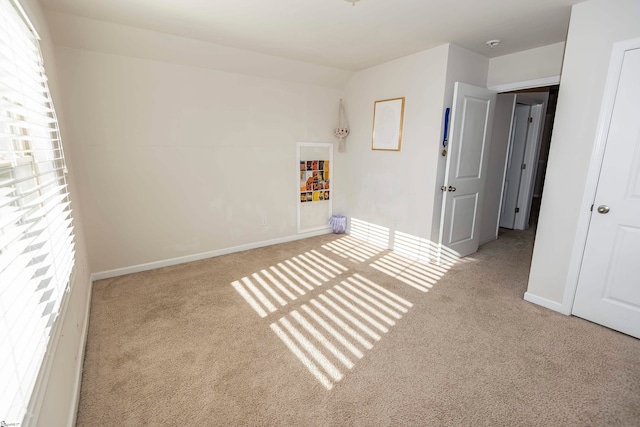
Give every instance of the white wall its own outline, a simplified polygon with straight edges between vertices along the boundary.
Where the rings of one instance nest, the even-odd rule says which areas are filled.
[[[346,143],[346,152],[335,154],[336,177],[342,186],[335,191],[342,194],[340,204],[333,204],[335,208],[353,218],[389,228],[392,234],[396,230],[424,238],[430,237],[439,140],[441,133],[441,119],[449,46],[444,45],[373,67],[356,73],[348,84],[345,91],[345,107],[351,131]],[[373,151],[371,147],[374,101],[405,96],[404,124],[401,151]]]
[[[554,84],[558,83],[557,79],[561,74],[565,43],[561,42],[511,54],[493,58],[489,62],[489,69],[487,81],[487,87],[491,89],[501,90],[501,86],[511,85],[522,82],[539,81],[547,81],[543,84],[538,84],[535,86],[540,86]],[[526,84],[517,88],[523,88],[528,86]],[[508,90],[517,89],[514,87],[510,87]],[[529,83],[528,87],[532,87]]]
[[[353,72],[249,51],[161,33],[51,11],[47,11],[47,19],[56,45],[79,49],[161,61],[184,65],[220,70],[240,74],[343,89]]]
[[[37,397],[42,399],[39,413],[34,414],[30,421],[32,425],[51,426],[59,426],[70,425],[75,418],[79,381],[82,366],[84,346],[84,327],[86,326],[91,285],[89,273],[91,269],[86,252],[83,221],[84,215],[78,192],[78,183],[76,163],[67,130],[63,108],[64,95],[58,84],[58,76],[52,40],[43,12],[37,0],[21,0],[20,2],[41,37],[40,43],[49,85],[59,121],[67,165],[69,170],[67,180],[71,194],[74,222],[76,253],[75,273],[72,277],[71,292],[67,294],[66,309],[61,314],[54,329],[55,333],[53,352],[48,355],[45,369],[41,372],[42,386]]]
[[[344,190],[340,207],[350,217],[388,228],[391,236],[398,231],[436,242],[442,197],[440,190],[444,176],[445,160],[441,155],[444,109],[452,103],[454,81],[458,81],[483,86],[487,79],[488,59],[454,45],[443,45],[438,47],[370,68],[356,73],[345,89],[346,107],[351,133],[347,140],[346,154],[336,153],[337,174]],[[400,152],[371,151],[373,108],[375,100],[406,97],[402,146]]]
[[[574,5],[570,24],[547,172],[527,294],[525,298],[568,313],[573,299],[564,297],[566,289],[575,285],[570,278],[569,265],[573,251],[581,251],[580,247],[574,246],[579,215],[583,200],[586,180],[594,144],[612,46],[615,42],[640,37],[640,3],[636,0],[593,0]]]
[[[316,84],[293,82],[207,68],[211,64],[203,62],[196,65],[176,54],[172,62],[58,46],[57,51],[66,116],[71,117],[68,132],[78,164],[77,173],[83,184],[80,188],[87,229],[88,250],[94,273],[215,251],[296,234],[297,172],[295,142],[300,141],[333,141],[332,130],[335,124],[341,90],[319,85],[327,82],[319,76]],[[124,34],[131,37],[122,48],[127,55],[138,55],[129,46],[134,46],[152,53],[168,39],[164,34],[125,28]],[[87,40],[109,36],[111,30],[115,38],[122,37],[123,27],[98,22],[94,31],[94,26],[80,26],[87,33],[82,44],[83,49],[91,48]],[[193,40],[171,37],[171,44],[177,50],[193,49]],[[212,58],[218,56],[218,46],[198,43],[198,48]],[[290,61],[280,63],[276,57],[271,64],[288,76]],[[67,43],[66,30],[60,32],[60,43]],[[256,58],[256,67],[260,69],[263,54]],[[94,49],[103,49],[97,42]],[[233,61],[225,66],[233,68]]]
[[[490,61],[488,58],[460,47],[456,45],[450,44],[447,65],[447,73],[445,87],[445,96],[444,101],[445,107],[451,107],[453,102],[454,82],[461,82],[481,87],[485,87],[488,76],[488,69]]]
[[[480,230],[480,245],[497,239],[497,226],[500,213],[500,209],[505,173],[506,158],[511,135],[511,126],[516,100],[516,94],[497,94],[496,106],[492,131],[492,137],[488,154],[487,176],[485,183],[485,195],[482,207]]]

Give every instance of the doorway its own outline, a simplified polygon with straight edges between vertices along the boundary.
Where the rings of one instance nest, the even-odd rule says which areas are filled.
[[[535,229],[538,221],[551,140],[556,108],[559,85],[521,90],[505,93],[515,96],[516,103],[512,119],[511,132],[505,167],[499,224],[500,228],[525,230],[531,228]]]
[[[529,137],[537,142],[523,149],[525,161],[512,162],[514,167],[520,167],[524,176],[515,188],[518,202],[510,208],[515,221],[505,229],[531,229],[535,231],[540,209],[540,205],[550,146],[559,85],[554,85],[499,93],[496,99],[491,141],[488,152],[488,165],[486,171],[484,202],[482,209],[480,232],[480,245],[497,239],[500,231],[500,221],[503,208],[508,185],[505,181],[510,152],[509,147],[514,129],[512,123],[517,102],[536,107],[531,109],[539,115],[540,124],[537,128],[537,135]]]

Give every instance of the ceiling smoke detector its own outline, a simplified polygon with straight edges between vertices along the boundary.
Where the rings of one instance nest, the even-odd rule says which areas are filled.
[[[351,3],[353,7],[354,5],[355,7],[355,3],[361,0],[344,0],[347,2]]]
[[[486,45],[491,49],[492,49],[497,46],[501,43],[501,40],[495,39],[494,40],[490,40],[486,42]]]

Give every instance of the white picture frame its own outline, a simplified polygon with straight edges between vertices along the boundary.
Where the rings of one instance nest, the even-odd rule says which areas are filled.
[[[374,101],[374,112],[372,136],[372,150],[393,151],[400,151],[401,149],[404,112],[405,97]]]

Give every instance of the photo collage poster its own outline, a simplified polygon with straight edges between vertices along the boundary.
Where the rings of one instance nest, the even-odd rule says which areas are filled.
[[[330,165],[328,160],[310,160],[306,161],[300,161],[300,202],[314,202],[330,200]]]

